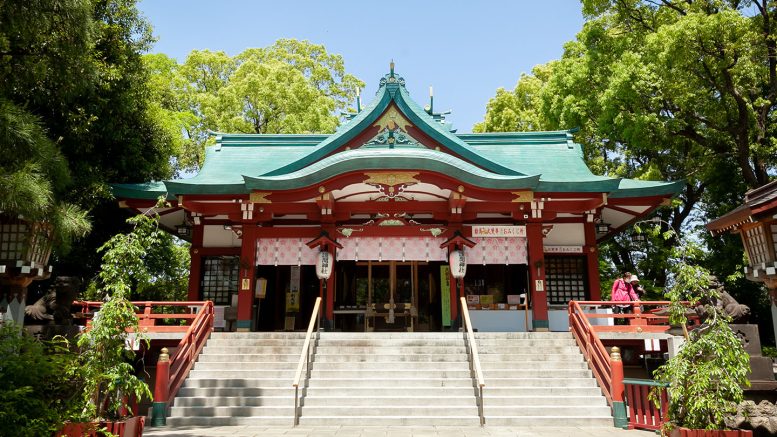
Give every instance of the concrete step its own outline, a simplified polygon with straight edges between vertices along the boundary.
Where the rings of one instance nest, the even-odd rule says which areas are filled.
[[[301,417],[322,416],[341,417],[345,418],[350,417],[381,416],[419,417],[473,416],[477,417],[478,413],[477,406],[473,404],[468,406],[434,405],[402,405],[402,406],[387,404],[380,406],[363,406],[359,405],[339,406],[305,406],[302,410]]]
[[[519,417],[528,416],[535,417],[548,416],[595,417],[602,417],[610,414],[610,408],[606,405],[595,406],[575,405],[571,405],[558,406],[553,404],[545,405],[498,406],[484,403],[484,415],[489,416],[506,416]]]
[[[209,339],[302,339],[304,340],[306,336],[306,332],[212,332]]]
[[[476,339],[500,339],[504,340],[521,339],[572,339],[573,337],[571,333],[565,332],[475,332],[474,335]]]
[[[381,392],[377,392],[370,396],[349,396],[345,395],[339,396],[312,396],[309,394],[304,397],[303,402],[306,413],[310,413],[312,407],[342,407],[346,406],[373,407],[399,406],[414,405],[432,405],[444,402],[445,406],[466,407],[471,407],[476,405],[476,399],[470,390],[469,396],[457,396],[447,395],[443,398],[432,396],[386,396]]]
[[[170,416],[180,416],[184,417],[197,416],[203,417],[224,416],[259,417],[268,416],[293,416],[294,406],[292,402],[284,406],[263,406],[259,407],[229,406],[201,407],[185,407],[173,406],[170,410]]]
[[[188,397],[275,397],[287,397],[293,400],[294,390],[290,382],[287,386],[271,387],[182,387],[179,391],[176,399]]]
[[[469,371],[469,363],[466,361],[446,361],[442,362],[422,361],[373,361],[351,362],[325,362],[315,361],[311,367],[315,370],[338,370],[343,369],[356,370],[375,371],[395,369],[434,370],[446,371],[447,370],[464,370]]]
[[[582,355],[577,351],[571,351],[563,353],[548,354],[543,351],[537,351],[537,353],[530,354],[528,353],[513,354],[493,353],[479,353],[479,355],[481,362],[503,362],[507,361],[512,362],[553,362],[570,361],[583,362],[584,360]]]
[[[295,376],[296,368],[279,369],[261,369],[239,370],[201,370],[197,368],[190,371],[189,378],[196,379],[210,378],[217,376],[220,378],[238,378],[255,379],[284,378],[290,383]]]
[[[487,386],[484,392],[484,404],[489,412],[494,412],[493,407],[503,407],[522,408],[526,406],[553,405],[553,407],[566,406],[607,406],[606,401],[603,396],[599,395],[575,396],[574,395],[562,396],[558,394],[541,396],[534,395],[526,396],[500,396],[492,394],[490,389]]]
[[[603,416],[506,416],[494,416],[485,414],[485,422],[487,426],[540,427],[552,427],[556,426],[573,427],[606,427],[611,428],[613,425],[613,419],[611,415]]]
[[[473,387],[473,382],[471,377],[465,378],[404,378],[400,381],[394,378],[386,379],[341,378],[317,379],[310,379],[307,386],[311,388],[336,387],[359,387],[376,389],[382,387],[391,387],[399,385],[408,385],[420,387]]]
[[[174,407],[210,407],[233,406],[264,407],[262,406],[287,407],[294,404],[293,393],[286,396],[229,396],[207,397],[176,397],[174,403]]]
[[[356,339],[379,340],[395,339],[432,340],[459,339],[464,339],[464,334],[460,332],[453,332],[449,333],[441,332],[414,332],[410,333],[406,332],[320,332],[320,340],[325,341],[343,339]]]
[[[301,353],[290,354],[257,353],[256,350],[251,353],[237,354],[239,353],[206,353],[203,351],[200,355],[197,361],[198,363],[207,362],[271,362],[293,363],[296,365]]]
[[[537,378],[541,377],[550,378],[587,378],[592,376],[591,371],[586,369],[526,369],[528,368],[516,369],[499,370],[487,368],[483,370],[484,379],[488,380],[504,378]]]
[[[595,378],[548,378],[538,377],[536,378],[487,378],[486,381],[487,386],[498,387],[537,387],[556,386],[579,387],[597,387]]]
[[[460,378],[464,379],[471,378],[471,371],[467,368],[462,368],[451,370],[430,370],[408,369],[401,367],[395,367],[390,369],[376,370],[353,369],[349,368],[330,370],[322,370],[314,367],[311,373],[310,380],[341,378],[356,378],[368,380],[379,379],[391,379],[397,382],[407,379],[429,378],[431,379]]]
[[[513,396],[528,397],[533,397],[552,396],[556,397],[579,396],[588,396],[594,398],[601,398],[600,400],[604,401],[601,391],[598,386],[584,387],[572,387],[556,385],[536,386],[515,386],[505,387],[489,385],[487,379],[484,391],[484,397],[509,397]]]
[[[363,398],[373,396],[398,397],[433,397],[439,399],[443,397],[463,397],[470,396],[474,397],[475,390],[472,386],[452,387],[453,386],[436,387],[400,386],[396,385],[392,387],[381,387],[379,390],[374,387],[316,387],[314,386],[305,388],[305,397],[314,397],[318,398],[329,397],[350,397]]]
[[[292,378],[216,378],[211,377],[201,378],[190,377],[184,382],[183,387],[188,388],[250,388],[291,387],[292,383]]]
[[[199,361],[194,365],[194,370],[204,371],[207,370],[212,372],[226,370],[254,369],[259,370],[296,370],[297,365],[297,361],[291,362],[245,361]]]
[[[242,417],[224,416],[209,416],[199,417],[195,416],[179,417],[169,417],[166,421],[167,427],[171,429],[178,428],[196,426],[218,427],[221,426],[240,426],[244,425],[253,426],[286,426],[291,427],[293,420],[293,415],[285,415],[281,416]]]
[[[329,362],[333,363],[338,362],[468,362],[467,354],[444,354],[446,355],[423,353],[410,355],[393,353],[389,354],[355,354],[344,351],[340,354],[332,355],[316,354],[313,360],[316,363]]]

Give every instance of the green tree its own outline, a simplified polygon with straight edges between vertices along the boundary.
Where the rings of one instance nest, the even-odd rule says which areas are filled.
[[[173,135],[154,119],[148,73],[140,55],[148,50],[152,41],[150,24],[139,14],[134,0],[6,0],[0,5],[0,96],[37,117],[45,135],[52,140],[70,171],[71,179],[51,186],[54,198],[77,206],[92,216],[94,230],[67,255],[57,250],[51,259],[58,274],[92,276],[100,262],[94,250],[117,230],[126,229],[121,213],[113,203],[108,182],[138,182],[172,176]]]
[[[583,11],[587,21],[575,40],[566,44],[563,58],[535,68],[533,75],[523,75],[510,99],[499,93],[490,103],[484,122],[475,128],[485,130],[514,130],[522,128],[561,129],[581,127],[576,139],[584,145],[586,160],[594,171],[607,175],[653,180],[684,180],[684,189],[673,204],[658,214],[679,237],[691,226],[731,210],[740,203],[745,190],[767,183],[777,167],[777,143],[774,139],[774,106],[777,102],[777,58],[773,23],[777,15],[777,4],[763,1],[709,0],[695,1],[583,0]],[[661,288],[666,284],[669,252],[678,240],[653,238],[649,246],[637,254],[627,237],[611,239],[601,252],[620,269],[637,268]],[[716,262],[716,275],[728,279],[741,264],[742,256],[733,256],[725,262]]]
[[[176,169],[184,171],[197,169],[204,159],[204,149],[209,140],[210,131],[253,133],[332,133],[339,123],[338,112],[346,109],[364,83],[345,72],[344,61],[340,55],[329,54],[322,45],[290,39],[281,39],[269,47],[248,49],[232,58],[223,52],[200,50],[192,51],[182,65],[163,55],[147,55],[145,59],[152,72],[152,86],[155,91],[155,100],[170,127],[169,132],[182,132]]]
[[[37,340],[23,330],[20,336],[19,328],[7,324],[0,324],[0,355],[3,359],[0,363],[0,436],[17,437],[17,436],[32,437],[52,434],[60,429],[67,419],[78,414],[82,406],[78,400],[79,385],[77,357],[69,348],[67,342],[60,338],[50,342],[44,342]]]

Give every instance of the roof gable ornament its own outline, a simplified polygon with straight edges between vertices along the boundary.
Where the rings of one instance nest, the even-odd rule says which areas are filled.
[[[394,68],[395,64],[392,58],[390,65],[390,72],[386,75],[380,80],[379,87],[383,87],[389,84],[389,89],[393,88],[397,89],[397,85],[405,88],[405,80],[401,76],[395,75]]]

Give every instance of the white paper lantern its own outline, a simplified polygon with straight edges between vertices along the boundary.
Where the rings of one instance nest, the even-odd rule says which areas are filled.
[[[316,264],[316,274],[319,279],[328,279],[331,275],[333,268],[333,260],[332,256],[329,252],[325,251],[320,251],[318,254]]]
[[[464,277],[466,273],[466,269],[467,265],[466,258],[464,251],[460,250],[455,250],[450,253],[449,258],[449,262],[451,274],[454,278],[459,279]]]

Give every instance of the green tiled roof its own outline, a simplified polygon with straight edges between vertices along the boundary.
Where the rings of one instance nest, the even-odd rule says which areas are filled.
[[[454,134],[439,114],[431,115],[410,98],[401,77],[388,75],[381,80],[381,85],[374,100],[331,135],[283,135],[217,134],[215,146],[208,148],[204,165],[195,177],[154,183],[114,185],[114,194],[120,198],[153,199],[165,193],[170,197],[181,194],[244,194],[254,189],[271,190],[291,189],[315,184],[326,178],[350,171],[389,169],[426,170],[453,175],[464,182],[485,188],[500,189],[531,189],[538,192],[602,192],[614,197],[635,197],[677,194],[683,186],[681,182],[670,183],[612,178],[593,174],[584,162],[582,148],[574,142],[572,131]],[[381,148],[377,146],[334,153],[375,123],[392,103],[414,125],[453,154],[420,147]]]
[[[263,190],[294,189],[310,186],[331,177],[359,170],[378,170],[387,168],[405,170],[425,170],[444,174],[455,175],[463,182],[482,187],[498,189],[535,189],[539,180],[539,175],[531,176],[502,175],[479,168],[454,156],[430,149],[397,148],[393,149],[360,149],[345,151],[332,155],[295,172],[277,176],[245,177],[247,189]]]

